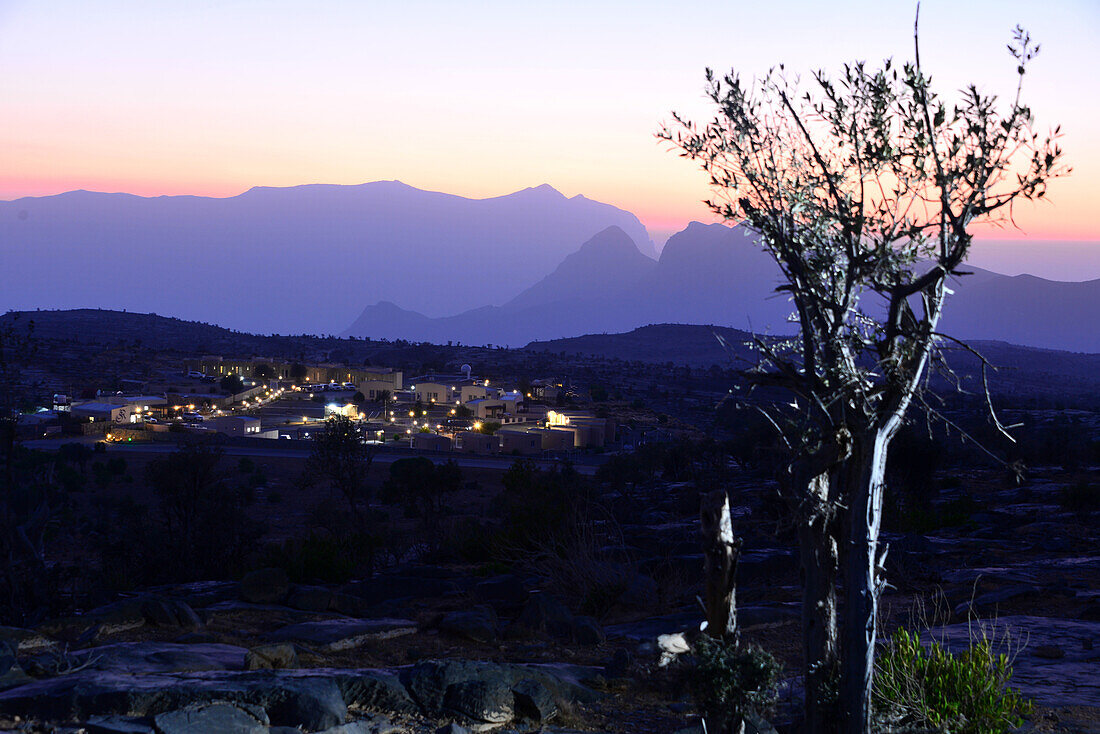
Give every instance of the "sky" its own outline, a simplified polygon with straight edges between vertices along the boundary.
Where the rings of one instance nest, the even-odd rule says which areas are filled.
[[[790,70],[837,69],[847,60],[911,59],[914,3],[885,0],[823,3],[819,0],[601,1],[494,1],[224,2],[0,0],[0,200],[82,189],[150,194],[234,195],[253,187],[398,179],[414,186],[481,199],[548,182],[570,197],[578,193],[637,213],[659,242],[691,220],[715,221],[700,201],[708,195],[704,175],[653,136],[673,108],[699,120],[710,116],[703,95],[705,66],[752,76],[782,62]],[[1015,82],[1014,64],[1005,48],[1015,24],[1023,24],[1043,46],[1024,90],[1041,130],[1060,122],[1072,176],[1052,183],[1048,203],[1016,210],[1016,228],[988,233],[985,239],[1056,241],[1093,255],[1100,246],[1100,227],[1092,215],[1100,181],[1100,4],[1093,0],[925,0],[921,9],[922,61],[946,93],[974,80],[985,90],[1008,94]]]

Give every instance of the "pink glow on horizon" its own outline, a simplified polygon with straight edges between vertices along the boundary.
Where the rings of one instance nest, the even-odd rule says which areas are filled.
[[[189,194],[230,198],[255,186],[290,186],[311,183],[352,184],[395,178],[415,187],[475,198],[496,196],[548,182],[567,196],[581,195],[632,211],[659,241],[693,221],[718,221],[700,201],[709,195],[704,175],[653,138],[672,108],[703,121],[711,115],[702,97],[704,66],[742,68],[750,75],[782,60],[791,69],[833,68],[854,58],[910,57],[913,8],[858,0],[839,6],[804,1],[760,7],[694,2],[673,15],[657,2],[525,4],[491,0],[475,6],[428,1],[408,4],[321,2],[223,3],[200,0],[184,5],[90,0],[52,3],[12,2],[0,11],[0,199],[47,195],[82,189],[152,196]],[[1025,0],[978,0],[969,4],[925,3],[921,19],[927,65],[946,91],[975,78],[999,89],[1014,73],[1004,48],[1013,24],[1024,23],[1044,45],[1026,95],[1039,117],[1039,126],[1062,122],[1072,177],[1052,183],[1048,201],[1017,206],[1014,227],[981,229],[979,238],[1100,241],[1094,198],[1100,190],[1100,97],[1088,94],[1100,56],[1093,38],[1100,32],[1100,9],[1090,0],[1035,5]],[[691,20],[701,12],[708,16],[707,30]]]

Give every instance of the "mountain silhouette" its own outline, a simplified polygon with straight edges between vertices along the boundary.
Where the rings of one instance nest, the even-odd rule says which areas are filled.
[[[0,309],[95,307],[161,312],[253,331],[288,333],[317,332],[351,320],[365,301],[390,301],[432,316],[450,314],[492,303],[505,303],[548,274],[581,243],[611,225],[619,226],[645,253],[656,254],[648,233],[633,214],[581,196],[567,198],[548,184],[489,199],[470,199],[443,193],[423,191],[395,180],[351,186],[309,185],[284,188],[256,187],[234,197],[165,196],[153,197],[79,191],[0,203]]]
[[[774,290],[783,281],[779,269],[748,228],[695,222],[669,239],[655,264],[631,246],[622,231],[605,230],[567,257],[554,272],[501,307],[486,306],[436,320],[383,303],[367,307],[345,335],[483,344],[521,345],[532,341],[560,339],[586,334],[626,332],[648,324],[707,324],[778,336],[795,332],[789,297]],[[941,331],[965,339],[997,340],[1015,344],[1081,352],[1100,352],[1100,332],[1087,322],[1088,315],[1100,313],[1100,281],[1058,282],[1027,276],[1007,276],[971,267],[971,274],[951,280],[952,289]],[[869,297],[865,307],[873,313],[876,305]]]

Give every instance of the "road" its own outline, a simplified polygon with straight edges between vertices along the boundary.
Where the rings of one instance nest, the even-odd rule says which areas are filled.
[[[375,453],[373,461],[378,464],[388,464],[403,458],[422,456],[440,465],[452,459],[461,467],[470,468],[507,470],[519,457],[503,456],[473,455],[460,453],[415,453],[411,451],[398,451],[382,450]],[[285,446],[290,442],[272,440],[272,447],[223,445],[218,446],[226,456],[271,458],[288,457],[304,458],[310,455],[309,446]],[[128,443],[124,444],[107,444],[108,454],[142,453],[149,454],[166,454],[175,452],[176,446],[170,443]],[[60,445],[72,442],[94,444],[99,440],[93,437],[65,439],[41,439],[25,441],[20,444],[27,448],[45,450],[57,450]],[[580,475],[594,476],[600,462],[597,457],[583,457],[588,460],[596,459],[596,463],[574,464],[574,468]],[[540,467],[549,468],[562,465],[557,459],[531,458],[533,462]]]

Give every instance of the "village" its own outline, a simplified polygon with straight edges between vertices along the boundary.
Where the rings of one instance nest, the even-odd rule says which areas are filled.
[[[523,386],[496,384],[464,365],[458,374],[425,373],[406,381],[402,371],[390,368],[355,368],[331,364],[308,365],[268,359],[230,359],[208,356],[184,361],[182,371],[159,382],[144,382],[140,392],[102,391],[84,400],[56,393],[51,407],[23,415],[19,424],[24,438],[84,436],[96,441],[133,443],[181,433],[251,439],[309,440],[332,416],[340,415],[354,421],[365,443],[401,447],[420,452],[451,452],[537,456],[563,456],[579,450],[599,450],[616,441],[616,421],[588,410],[567,407],[564,383],[554,378],[527,380]]]

